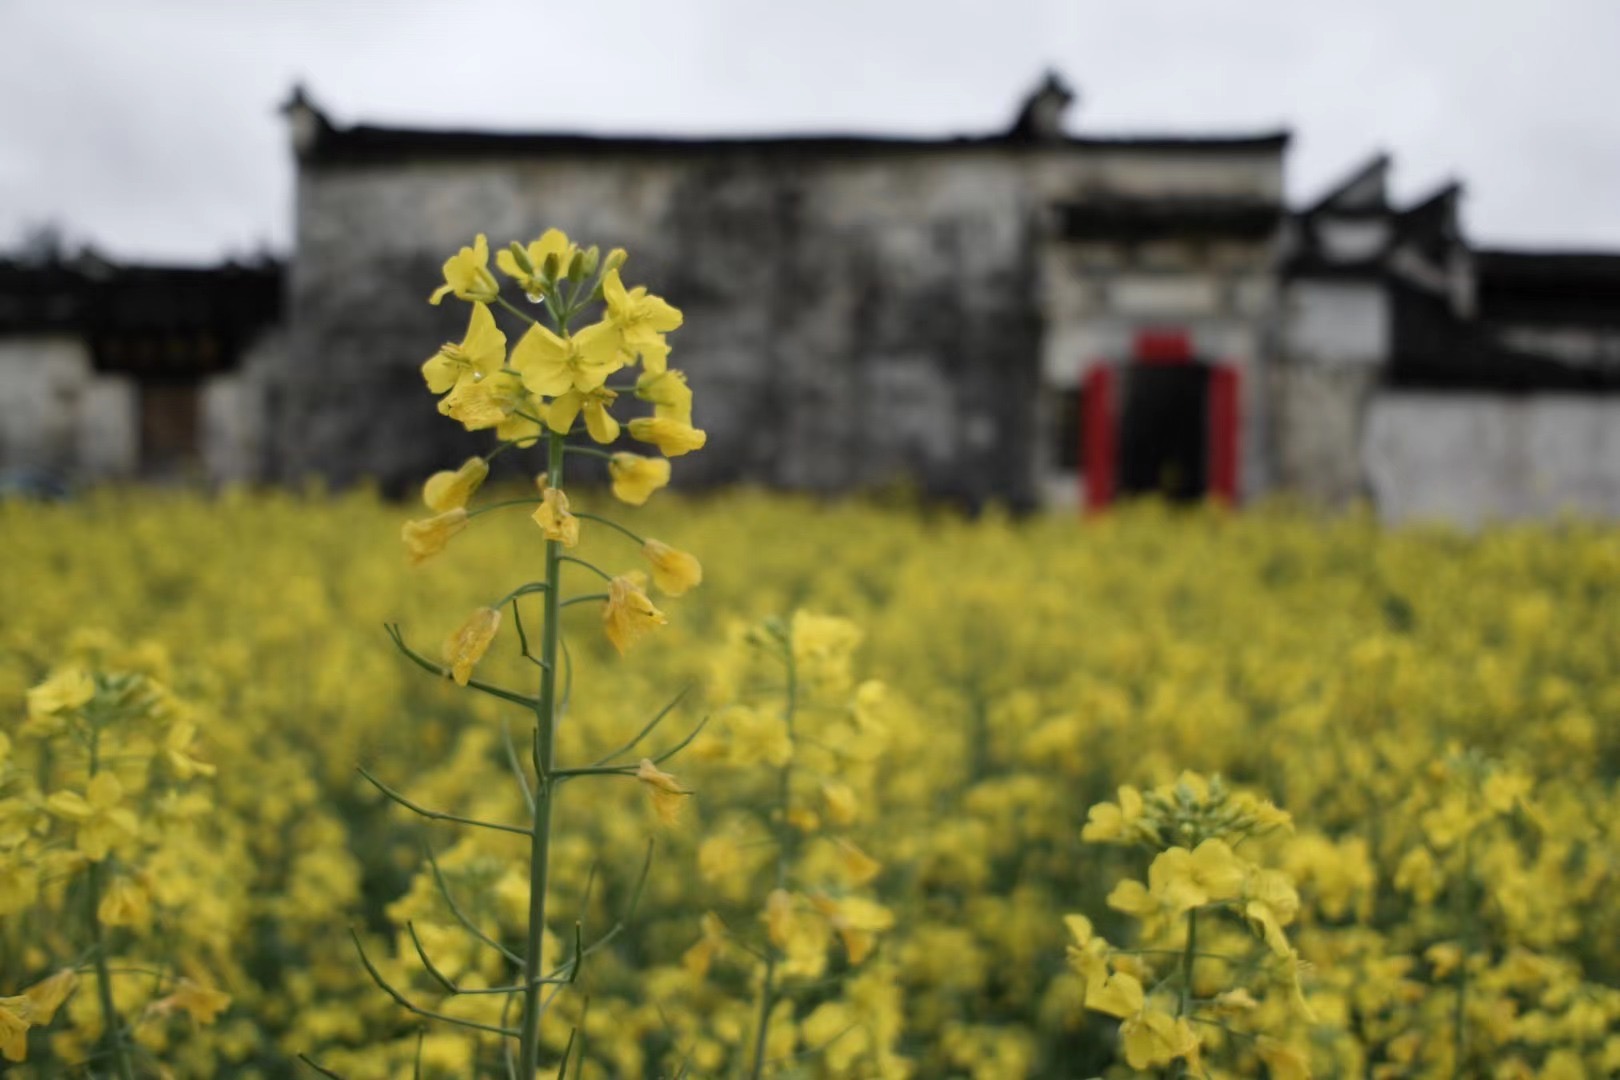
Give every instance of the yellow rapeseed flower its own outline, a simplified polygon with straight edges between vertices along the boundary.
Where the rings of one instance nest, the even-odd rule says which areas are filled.
[[[1167,910],[1175,915],[1215,901],[1233,899],[1240,895],[1245,881],[1248,865],[1238,858],[1224,841],[1210,838],[1191,851],[1180,847],[1170,848],[1156,857],[1149,870],[1150,890]]]
[[[587,432],[594,441],[600,444],[610,444],[619,438],[620,424],[607,410],[617,397],[617,393],[603,386],[590,391],[569,390],[554,399],[546,410],[547,425],[558,434],[568,434],[580,413],[584,412]]]
[[[151,1008],[162,1014],[178,1010],[186,1012],[194,1022],[200,1025],[212,1024],[219,1014],[229,1007],[232,1001],[231,995],[187,978],[181,978],[173,992],[152,1004]]]
[[[401,531],[401,537],[406,546],[408,558],[412,565],[417,565],[443,551],[450,538],[467,526],[468,516],[464,509],[456,508],[427,519],[412,520],[405,523]]]
[[[566,275],[571,262],[579,250],[560,229],[552,228],[525,246],[524,255],[532,270],[525,270],[511,249],[502,249],[496,253],[496,262],[501,271],[516,281],[529,299],[537,302],[542,299],[545,287],[555,278]],[[551,260],[549,277],[547,264],[548,256]]]
[[[0,1054],[13,1063],[26,1060],[28,1030],[36,1025],[42,1027],[51,1023],[57,1011],[77,984],[77,976],[72,970],[64,970],[56,973],[18,995],[0,998]]]
[[[497,634],[502,616],[499,610],[483,607],[475,610],[445,642],[443,648],[444,659],[450,666],[450,676],[459,686],[466,686],[474,667],[483,657]]]
[[[134,838],[138,830],[138,821],[132,810],[120,805],[125,790],[115,773],[101,772],[91,778],[84,795],[71,791],[54,792],[46,801],[46,809],[56,816],[75,823],[76,828],[75,847],[90,860],[99,862],[105,858],[116,844]]]
[[[1100,843],[1123,843],[1136,839],[1135,826],[1143,816],[1144,803],[1140,792],[1133,786],[1125,785],[1118,788],[1119,804],[1104,802],[1092,806],[1088,813],[1088,820],[1081,833],[1082,841]]]
[[[642,547],[642,553],[651,566],[653,584],[667,596],[679,597],[702,582],[703,574],[701,565],[695,557],[654,539],[646,539]]]
[[[690,425],[691,421],[693,395],[683,372],[673,369],[668,369],[661,371],[646,371],[636,380],[635,397],[654,404],[654,416]]]
[[[435,472],[426,482],[423,489],[423,500],[427,507],[436,513],[443,513],[453,509],[464,508],[487,477],[489,470],[487,462],[481,457],[468,458],[458,469]]]
[[[610,323],[603,321],[586,327],[566,337],[559,336],[547,327],[537,324],[530,327],[512,350],[510,364],[519,374],[524,385],[534,394],[550,397],[563,394],[571,390],[590,391],[601,387],[609,376],[623,366],[624,362],[618,330]]]
[[[619,331],[628,349],[642,355],[648,370],[660,369],[668,350],[663,349],[663,335],[680,327],[683,320],[681,312],[659,297],[650,294],[641,285],[627,291],[615,267],[602,275],[602,286],[609,317]]]
[[[608,467],[614,496],[627,504],[639,506],[644,504],[653,492],[668,485],[671,474],[671,464],[666,458],[651,458],[626,452],[612,454]]]
[[[515,372],[502,370],[478,380],[467,380],[459,383],[439,401],[437,408],[440,414],[460,422],[470,432],[503,426],[524,404],[529,396]]]
[[[502,368],[506,358],[506,336],[497,326],[487,304],[473,303],[468,328],[461,342],[441,345],[437,353],[422,364],[421,371],[429,390],[436,394],[443,394],[465,383],[480,381]]]
[[[444,283],[429,296],[430,303],[439,304],[445,295],[452,293],[460,299],[476,302],[487,302],[495,299],[499,291],[498,283],[488,268],[488,246],[485,234],[479,233],[472,248],[463,247],[443,264]]]
[[[75,710],[89,702],[95,695],[94,679],[83,668],[70,667],[56,671],[44,682],[28,691],[27,700],[29,719],[37,723],[44,722],[58,714]]]
[[[704,913],[700,920],[702,937],[683,954],[682,964],[695,978],[701,979],[706,976],[714,960],[725,948],[727,932],[724,923],[713,911]]]
[[[667,624],[667,619],[645,594],[642,575],[633,573],[614,577],[610,582],[608,599],[604,604],[602,616],[605,634],[622,656],[634,642],[656,627]]]
[[[661,770],[648,758],[642,758],[637,766],[636,779],[646,785],[656,814],[663,824],[672,825],[677,821],[685,798],[692,794],[689,790],[682,787],[673,775]]]
[[[564,547],[571,548],[579,544],[580,520],[569,511],[569,499],[560,488],[549,487],[543,475],[539,479],[542,496],[541,504],[531,515],[547,540],[561,543]]]
[[[151,921],[151,908],[150,897],[146,889],[137,882],[126,876],[119,876],[111,881],[104,892],[97,909],[97,918],[104,925],[110,927],[145,927]]]
[[[629,423],[629,431],[632,438],[655,445],[667,457],[676,457],[702,448],[706,443],[706,432],[679,421],[656,417],[632,419]]]
[[[858,896],[835,898],[820,895],[811,897],[812,904],[827,920],[843,941],[851,965],[858,965],[870,954],[875,945],[877,935],[892,928],[895,922],[893,914],[888,908],[870,899]]]
[[[170,768],[177,779],[188,780],[196,776],[212,777],[216,771],[215,766],[192,756],[191,749],[197,731],[195,723],[188,720],[180,720],[170,727],[164,741],[164,754]]]

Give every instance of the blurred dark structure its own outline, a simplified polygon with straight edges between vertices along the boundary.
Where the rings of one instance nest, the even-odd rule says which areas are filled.
[[[1376,157],[1308,207],[1292,212],[1283,203],[1284,132],[1211,137],[1070,135],[1064,123],[1076,95],[1049,74],[999,133],[938,139],[835,135],[705,139],[419,130],[337,125],[298,89],[285,107],[298,167],[296,250],[290,264],[180,272],[105,267],[84,316],[45,320],[91,272],[41,264],[0,268],[0,381],[31,402],[41,397],[27,354],[79,340],[88,398],[140,435],[107,441],[70,463],[89,473],[163,467],[169,444],[193,448],[211,478],[377,477],[396,491],[480,443],[437,416],[416,370],[437,342],[461,335],[465,305],[427,306],[443,258],[484,230],[495,247],[557,225],[581,240],[632,251],[626,280],[647,283],[687,312],[672,361],[690,374],[711,448],[680,463],[685,483],[753,482],[830,492],[907,481],[936,496],[1022,505],[1092,503],[1141,492],[1236,500],[1279,488],[1332,504],[1371,494],[1391,516],[1436,513],[1464,519],[1550,512],[1565,504],[1620,512],[1620,256],[1474,251],[1460,233],[1455,184],[1407,207],[1390,203],[1387,157]],[[35,463],[41,405],[6,406],[35,425],[4,419],[4,463]]]
[[[116,477],[259,476],[271,467],[261,419],[271,379],[254,377],[279,370],[285,267],[275,260],[208,267],[123,266],[86,249],[70,257],[54,247],[0,263],[0,467],[13,476],[38,475],[43,483]]]

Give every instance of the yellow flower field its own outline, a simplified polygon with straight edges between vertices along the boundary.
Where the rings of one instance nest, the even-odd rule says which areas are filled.
[[[566,760],[601,759],[689,686],[625,771],[559,790],[544,967],[589,954],[540,1023],[553,1070],[577,1027],[570,1077],[742,1076],[758,1039],[764,1076],[1060,1077],[1166,1075],[1583,1077],[1620,1073],[1620,798],[1620,531],[1595,524],[1387,532],[1360,515],[1328,520],[1280,507],[1234,514],[1140,506],[1096,519],[979,517],[737,493],[679,499],[662,493],[634,515],[636,530],[702,557],[702,587],[661,607],[669,622],[621,658],[591,610],[565,612],[575,693],[557,739]],[[411,815],[356,770],[437,813],[511,822],[525,813],[510,761],[526,752],[523,716],[462,680],[529,686],[534,676],[509,623],[468,619],[537,563],[545,538],[518,508],[472,522],[444,555],[411,567],[397,540],[410,511],[365,493],[193,495],[127,490],[58,505],[0,505],[5,620],[0,634],[0,996],[0,1043],[17,1075],[72,1076],[102,1035],[98,976],[49,982],[92,948],[74,913],[95,898],[113,1001],[134,1032],[138,1076],[318,1076],[297,1054],[344,1078],[507,1076],[499,1038],[413,1017],[376,984],[355,948],[418,1007],[502,1027],[503,997],[449,992],[499,986],[506,960],[457,924],[464,918],[499,945],[522,941],[528,897],[525,838]],[[83,672],[119,683],[129,725],[96,783],[62,778],[48,719],[90,696]],[[623,574],[642,558],[588,519],[576,554]],[[431,660],[455,636],[456,679],[424,675],[391,645],[385,623]],[[679,756],[654,759],[707,720]],[[609,502],[581,487],[574,512]],[[792,693],[790,738],[776,720]]]

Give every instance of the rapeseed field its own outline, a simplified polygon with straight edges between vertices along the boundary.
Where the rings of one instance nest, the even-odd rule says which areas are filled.
[[[697,497],[661,490],[703,443],[684,378],[666,363],[680,313],[617,277],[623,262],[549,234],[496,260],[545,319],[505,302],[481,240],[448,261],[441,293],[469,303],[468,333],[424,364],[424,380],[450,419],[496,434],[499,455],[541,451],[537,485],[486,484],[487,457],[445,469],[408,508],[366,492],[104,490],[61,505],[0,504],[5,619],[0,631],[0,995],[0,1051],[19,1076],[653,1077],[1584,1077],[1620,1073],[1620,797],[1620,530],[1582,521],[1486,529],[1382,528],[1367,515],[1133,505],[1100,517],[1014,517],[732,491]],[[614,399],[634,395],[652,410],[621,426],[661,457],[620,452]],[[510,355],[492,305],[529,321]]]

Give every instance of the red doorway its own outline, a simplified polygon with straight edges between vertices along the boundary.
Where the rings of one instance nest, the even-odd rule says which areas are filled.
[[[1081,396],[1082,496],[1087,509],[1099,510],[1122,496],[1157,493],[1181,501],[1210,497],[1229,504],[1237,501],[1240,373],[1231,364],[1217,364],[1195,359],[1186,333],[1177,329],[1140,332],[1129,364],[1102,364],[1092,367],[1083,379]]]

